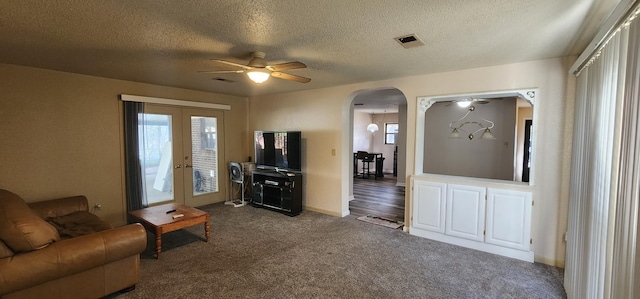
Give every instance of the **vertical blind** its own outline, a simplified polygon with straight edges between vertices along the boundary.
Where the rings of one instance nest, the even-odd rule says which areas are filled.
[[[640,115],[640,22],[634,21],[639,12],[636,4],[629,14],[577,76],[575,115],[567,242],[565,277],[565,288],[569,298],[633,298],[633,284],[636,246],[640,176],[640,123],[638,119]]]

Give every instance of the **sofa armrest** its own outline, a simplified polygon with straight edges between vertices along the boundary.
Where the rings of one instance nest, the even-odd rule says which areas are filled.
[[[77,196],[54,199],[38,202],[28,203],[29,207],[35,211],[43,219],[59,217],[80,211],[88,211],[88,201],[86,197],[82,195]]]
[[[107,230],[75,238],[68,239],[53,243],[42,249],[16,255],[8,258],[0,259],[0,296],[8,293],[38,285],[47,281],[75,274],[113,262],[129,256],[140,254],[146,247],[147,239],[146,232],[141,224],[136,223]]]

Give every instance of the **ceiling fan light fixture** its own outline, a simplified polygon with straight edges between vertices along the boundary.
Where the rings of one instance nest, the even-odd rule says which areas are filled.
[[[248,64],[248,66],[258,68],[263,68],[267,66],[267,62],[264,60],[265,56],[265,53],[263,52],[253,52],[252,55],[253,57]]]
[[[270,73],[262,71],[250,71],[246,73],[249,78],[256,83],[260,84],[261,83],[265,82],[270,77]]]
[[[252,58],[247,65],[241,64],[220,59],[211,59],[212,61],[234,67],[236,69],[229,70],[207,71],[200,71],[200,73],[216,74],[229,73],[245,73],[254,82],[258,84],[265,82],[270,77],[303,83],[307,83],[311,81],[310,78],[294,75],[282,72],[282,71],[287,70],[302,69],[307,67],[303,62],[294,61],[270,65],[264,60],[265,54],[264,52],[252,52]]]

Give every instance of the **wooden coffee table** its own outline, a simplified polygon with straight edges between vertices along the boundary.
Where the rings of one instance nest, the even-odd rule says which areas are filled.
[[[209,242],[210,230],[210,215],[203,211],[180,204],[170,203],[146,208],[129,212],[128,215],[130,222],[139,222],[150,232],[155,234],[156,240],[156,256],[158,260],[161,250],[162,234],[202,223],[204,223],[206,241]],[[173,217],[181,214],[185,216],[173,218]]]

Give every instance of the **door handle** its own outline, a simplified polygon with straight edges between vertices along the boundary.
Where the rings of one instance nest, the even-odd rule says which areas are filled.
[[[185,168],[192,168],[193,166],[189,164],[185,164]]]
[[[179,169],[182,168],[182,165],[179,164],[175,166],[175,169]]]

